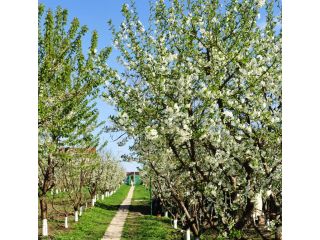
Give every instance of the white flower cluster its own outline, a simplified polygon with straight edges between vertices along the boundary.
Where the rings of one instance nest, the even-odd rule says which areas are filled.
[[[147,126],[145,129],[146,138],[149,140],[154,140],[158,138],[158,134],[157,130],[152,128],[153,127]]]

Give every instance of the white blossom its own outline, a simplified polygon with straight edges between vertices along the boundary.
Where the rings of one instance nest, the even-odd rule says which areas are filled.
[[[231,111],[227,110],[225,110],[224,113],[225,116],[231,118],[233,118],[233,113]]]
[[[145,129],[147,139],[152,140],[156,139],[158,138],[158,134],[157,130],[152,128],[149,126]]]

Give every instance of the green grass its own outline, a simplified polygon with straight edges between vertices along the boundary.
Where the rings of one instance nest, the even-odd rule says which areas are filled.
[[[155,240],[159,239],[164,240],[170,240],[181,239],[181,233],[171,227],[170,219],[162,217],[150,216],[150,208],[149,193],[142,184],[134,187],[135,188],[129,214],[124,227],[121,240]]]
[[[105,232],[107,227],[118,210],[119,206],[126,197],[130,188],[130,187],[126,185],[122,185],[116,193],[110,197],[106,198],[102,201],[102,200],[97,201],[94,207],[86,210],[83,215],[79,218],[79,222],[75,223],[73,220],[72,216],[70,216],[69,223],[69,229],[63,229],[63,222],[61,229],[55,236],[51,237],[51,239],[60,240],[94,240],[101,239]],[[49,230],[50,232],[50,225]]]

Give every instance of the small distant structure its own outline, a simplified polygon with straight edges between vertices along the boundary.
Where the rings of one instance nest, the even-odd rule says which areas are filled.
[[[141,183],[141,179],[138,171],[136,172],[126,172],[126,179],[125,181],[127,185],[140,185]]]

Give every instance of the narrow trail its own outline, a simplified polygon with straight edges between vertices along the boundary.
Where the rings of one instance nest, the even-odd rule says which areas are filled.
[[[131,204],[131,202],[134,190],[134,186],[131,186],[131,187],[127,196],[120,206],[117,213],[112,220],[105,233],[102,239],[103,240],[120,240],[121,238],[123,227],[129,211],[129,207]]]

